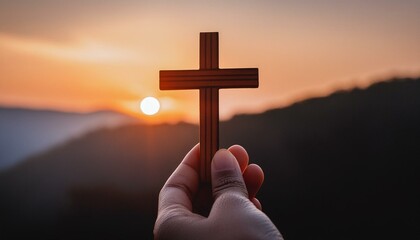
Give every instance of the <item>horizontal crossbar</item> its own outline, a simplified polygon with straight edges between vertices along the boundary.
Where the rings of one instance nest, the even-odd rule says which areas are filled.
[[[160,71],[160,90],[175,90],[188,89],[213,88],[258,88],[258,68],[244,68],[242,69],[226,69],[192,70],[164,70]]]

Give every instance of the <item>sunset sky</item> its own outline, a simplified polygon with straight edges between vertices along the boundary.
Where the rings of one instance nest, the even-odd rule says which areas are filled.
[[[420,0],[346,1],[321,0],[253,1],[248,0],[226,1],[208,1],[76,0],[72,1],[58,0],[0,0],[0,106],[51,109],[84,112],[102,109],[112,109],[133,114],[151,121],[198,121],[198,90],[176,91],[159,91],[159,70],[172,69],[197,69],[199,62],[199,33],[208,31],[219,32],[220,56],[220,68],[259,68],[260,85],[259,89],[242,89],[220,90],[220,117],[226,119],[237,113],[257,113],[276,107],[284,106],[308,97],[325,95],[337,89],[368,86],[372,81],[385,79],[390,76],[420,76]],[[155,96],[161,101],[162,109],[157,115],[146,117],[139,112],[139,102],[146,96]]]

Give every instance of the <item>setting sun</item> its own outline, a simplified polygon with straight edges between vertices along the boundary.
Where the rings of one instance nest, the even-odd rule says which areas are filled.
[[[156,98],[152,97],[146,97],[141,101],[140,108],[143,113],[147,115],[154,115],[158,112],[160,108],[160,104],[158,100]]]

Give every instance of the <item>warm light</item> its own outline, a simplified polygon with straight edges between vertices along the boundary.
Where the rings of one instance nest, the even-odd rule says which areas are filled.
[[[160,104],[158,100],[156,98],[152,97],[145,97],[141,102],[140,107],[142,112],[147,115],[152,115],[156,114],[159,110],[160,108]]]

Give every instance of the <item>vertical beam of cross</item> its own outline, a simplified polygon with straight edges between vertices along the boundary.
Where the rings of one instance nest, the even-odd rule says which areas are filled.
[[[200,93],[200,157],[201,161],[200,170],[200,175],[203,181],[211,182],[210,181],[211,176],[209,167],[210,167],[212,158],[219,148],[219,89],[216,87],[206,88],[200,88],[199,95]],[[219,67],[219,52],[218,33],[200,33],[200,70],[210,70],[208,69],[217,70]]]
[[[210,171],[211,161],[215,153],[219,148],[219,88],[236,88],[249,87],[254,88],[258,87],[258,68],[230,69],[219,69],[219,45],[217,32],[200,33],[200,70],[160,70],[160,90],[167,90],[194,89],[200,89],[200,178],[202,182],[210,183],[211,179],[211,173]]]

